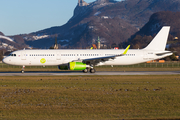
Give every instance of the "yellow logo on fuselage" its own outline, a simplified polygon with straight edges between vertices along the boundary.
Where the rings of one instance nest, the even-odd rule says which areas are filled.
[[[47,61],[45,60],[47,59],[43,58],[39,61],[43,64]]]

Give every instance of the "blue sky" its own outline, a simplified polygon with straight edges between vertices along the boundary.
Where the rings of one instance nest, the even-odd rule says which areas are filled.
[[[34,32],[47,28],[55,26],[60,26],[64,24],[72,17],[74,9],[76,6],[78,2],[78,0],[0,0],[1,4],[0,11],[0,17],[1,15],[0,22],[0,31],[4,33],[6,35],[14,35],[28,33]],[[96,0],[94,0],[85,0],[87,3],[92,2]]]

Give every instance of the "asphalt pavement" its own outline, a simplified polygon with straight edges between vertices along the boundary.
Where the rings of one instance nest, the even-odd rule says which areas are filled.
[[[84,73],[80,71],[55,71],[51,72],[53,71],[47,72],[33,72],[33,71],[31,72],[25,71],[25,73],[17,72],[0,72],[0,76],[61,76],[76,75],[104,75],[102,76],[107,75],[180,75],[180,71],[157,71],[159,72],[155,71],[144,71],[136,72],[138,71],[134,72],[136,71],[128,72],[104,72],[88,73]]]

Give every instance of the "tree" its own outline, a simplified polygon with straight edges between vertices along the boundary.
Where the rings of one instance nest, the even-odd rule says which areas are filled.
[[[4,60],[3,59],[3,51],[0,51],[0,61]]]
[[[111,48],[114,48],[119,46],[115,43],[114,42],[111,46]]]
[[[174,54],[170,56],[170,59],[173,61],[177,61],[178,60],[175,54],[173,53]]]

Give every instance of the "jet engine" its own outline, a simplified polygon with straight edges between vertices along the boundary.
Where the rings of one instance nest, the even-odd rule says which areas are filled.
[[[62,64],[64,65],[59,65],[58,68],[60,70],[69,70],[69,65],[67,64]]]
[[[70,62],[70,63],[58,66],[59,69],[62,70],[84,70],[88,67],[90,66],[88,65],[87,65],[81,62]]]

